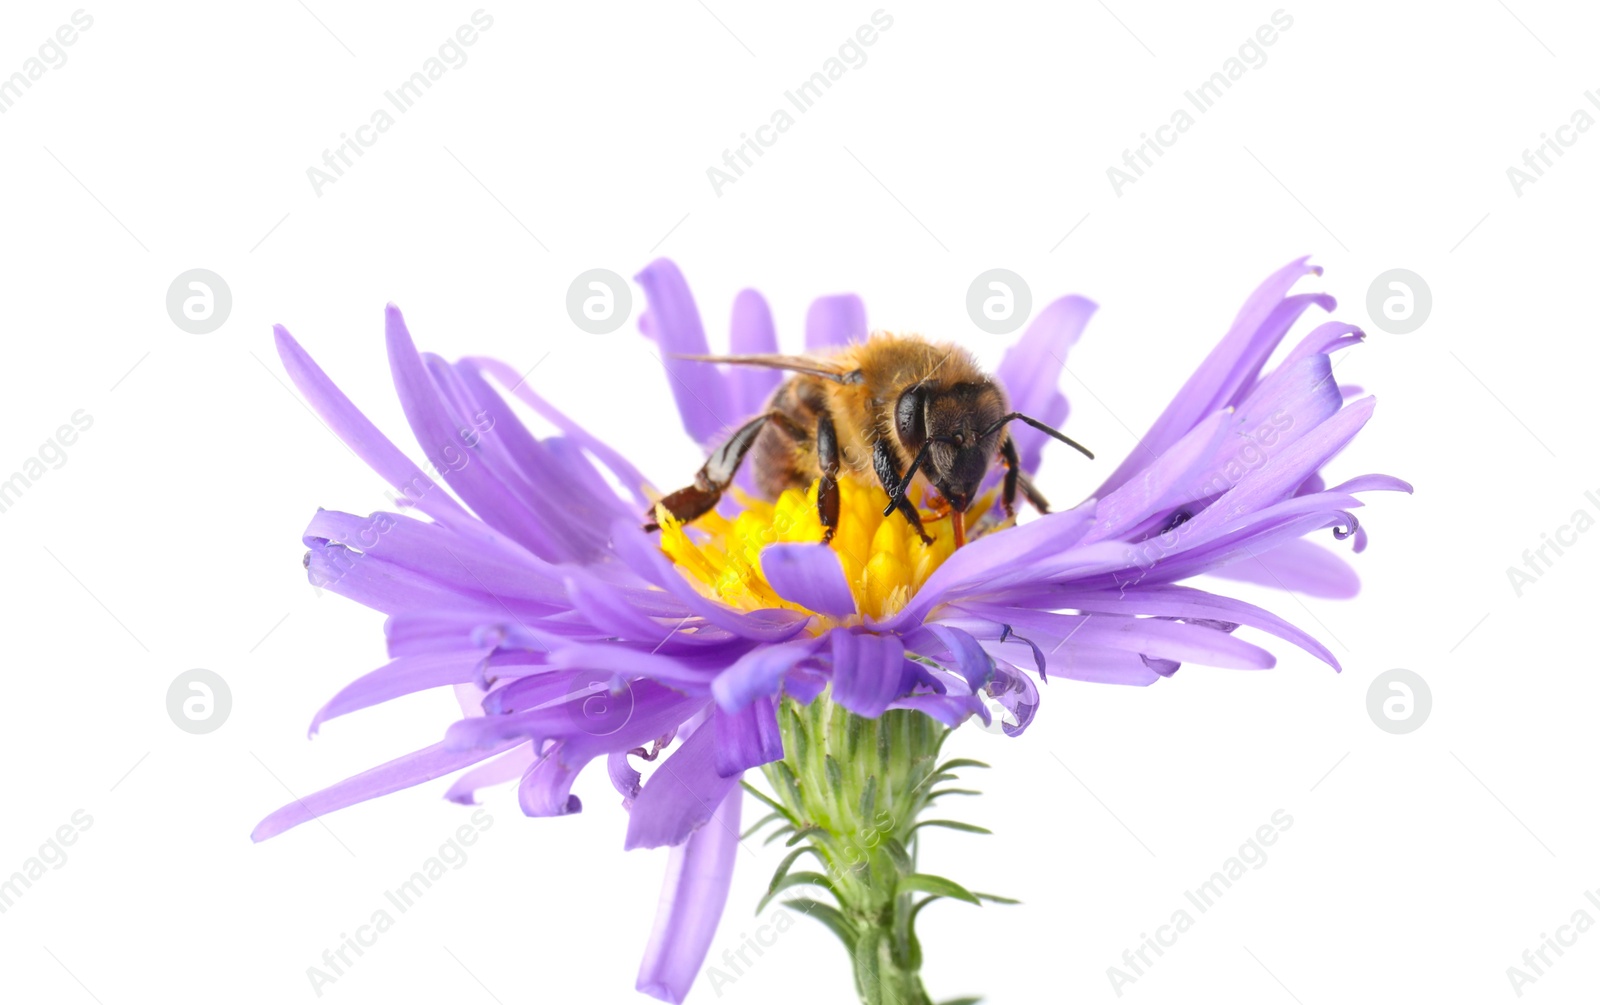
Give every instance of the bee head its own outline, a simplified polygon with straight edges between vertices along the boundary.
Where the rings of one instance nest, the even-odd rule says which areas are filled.
[[[900,395],[895,411],[896,433],[902,447],[914,458],[913,471],[919,463],[931,483],[949,504],[963,513],[971,506],[999,450],[1007,404],[998,387],[989,380],[975,383],[960,383],[944,387],[922,383],[913,386]]]

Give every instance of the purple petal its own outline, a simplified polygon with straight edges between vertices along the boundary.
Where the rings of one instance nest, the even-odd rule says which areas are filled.
[[[794,699],[803,705],[808,705],[827,689],[830,682],[828,676],[821,668],[806,662],[798,666],[783,679],[783,694]]]
[[[1156,617],[1133,617],[1093,614],[1082,615],[1012,609],[998,611],[985,605],[961,605],[959,609],[976,614],[988,622],[973,623],[953,617],[945,621],[997,644],[1004,625],[1032,639],[1046,651],[1047,670],[1053,674],[1058,663],[1050,654],[1051,649],[1058,654],[1069,644],[1106,649],[1124,650],[1143,655],[1225,668],[1264,669],[1275,666],[1275,657],[1268,651],[1204,624],[1179,622]]]
[[[596,643],[579,643],[560,646],[551,653],[547,663],[553,668],[568,669],[590,674],[614,674],[620,677],[641,677],[651,679],[686,692],[701,693],[708,687],[712,676],[723,666],[722,654],[712,654],[708,665],[694,659],[695,653],[687,653],[681,659],[658,652],[643,652],[612,641]]]
[[[638,991],[675,1005],[682,1003],[704,962],[728,897],[737,847],[743,791],[736,787],[724,797],[710,823],[672,851],[653,931],[641,964],[636,985]]]
[[[1356,326],[1337,321],[1330,321],[1317,326],[1289,351],[1278,365],[1280,370],[1306,357],[1313,355],[1328,355],[1345,348],[1361,343],[1365,338],[1364,332]]]
[[[896,614],[873,627],[891,631],[904,631],[923,622],[938,605],[969,590],[997,588],[1010,578],[1028,579],[1028,563],[1043,555],[1056,554],[1071,548],[1091,525],[1091,513],[1083,509],[1052,513],[1000,533],[981,537],[960,549],[930,575],[906,607]]]
[[[856,605],[837,555],[830,547],[813,543],[779,543],[767,546],[760,554],[761,568],[768,582],[781,597],[823,615],[840,618],[856,613]]]
[[[1127,651],[1080,645],[1073,641],[1052,656],[1048,672],[1049,676],[1083,682],[1136,686],[1146,686],[1170,675],[1170,670],[1164,673],[1152,669],[1153,661],[1144,655]]]
[[[816,298],[808,308],[805,327],[805,346],[810,351],[830,349],[863,340],[868,332],[864,304],[855,294],[843,294]]]
[[[744,771],[781,758],[784,752],[776,715],[776,703],[772,697],[762,696],[740,711],[731,714],[717,708],[712,719],[716,742],[716,765],[718,773],[725,777],[739,775]]]
[[[1225,579],[1293,591],[1315,597],[1331,599],[1348,599],[1358,594],[1361,582],[1353,568],[1342,558],[1320,545],[1306,539],[1296,539],[1284,543],[1268,551],[1208,570],[1207,574]]]
[[[702,322],[691,292],[681,272],[671,260],[660,257],[634,277],[645,291],[649,311],[648,328],[661,352],[661,359],[685,429],[696,442],[704,446],[711,444],[730,423],[742,417],[733,407],[729,385],[715,365],[675,358],[684,355],[707,355],[709,350]]]
[[[496,686],[480,702],[481,711],[487,715],[498,716],[530,711],[565,702],[582,702],[598,696],[603,688],[611,698],[619,698],[626,685],[625,679],[613,675],[608,680],[604,674],[593,674],[579,670],[556,670],[540,667],[533,672]],[[625,698],[620,704],[627,705]]]
[[[679,631],[689,612],[680,609],[676,619],[669,615],[653,615],[638,606],[629,592],[604,581],[597,575],[581,568],[573,567],[568,570],[567,586],[574,608],[607,636],[641,645],[648,651],[663,648],[669,651],[722,644],[726,639],[708,634]]]
[[[1270,464],[1248,471],[1233,487],[1180,529],[1192,548],[1243,515],[1253,514],[1291,494],[1310,474],[1319,469],[1351,440],[1371,416],[1376,400],[1370,397],[1352,403],[1286,447]]]
[[[1284,299],[1289,288],[1308,272],[1320,273],[1320,268],[1307,266],[1303,257],[1273,274],[1248,299],[1225,336],[1200,365],[1141,441],[1146,449],[1133,452],[1093,495],[1100,498],[1107,494],[1146,464],[1150,454],[1161,454],[1205,416],[1225,407],[1243,387],[1247,386],[1298,315],[1316,301],[1308,298]]]
[[[616,789],[623,797],[623,804],[625,808],[631,807],[631,802],[641,789],[642,774],[632,766],[629,751],[618,751],[607,755],[607,765],[609,778]]]
[[[471,520],[458,502],[423,472],[361,413],[282,326],[275,326],[276,344],[282,361],[291,379],[305,396],[312,408],[353,451],[421,511],[441,520],[464,522]]]
[[[1133,592],[1115,591],[1100,592],[1067,590],[1053,594],[1054,606],[1074,608],[1081,611],[1223,621],[1250,626],[1298,646],[1338,670],[1339,663],[1330,651],[1313,637],[1263,608],[1238,600],[1191,587],[1174,585],[1143,585]],[[993,612],[996,617],[1007,617],[1006,612]]]
[[[482,595],[528,601],[542,605],[551,613],[569,608],[565,590],[557,569],[509,541],[502,546],[459,534],[443,524],[425,522],[407,516],[381,512],[364,517],[332,510],[318,510],[303,533],[308,542],[337,542],[429,578],[466,595]]]
[[[924,628],[943,644],[971,691],[975,692],[989,683],[995,673],[995,662],[972,635],[953,626],[931,623]]]
[[[566,757],[565,744],[558,741],[539,757],[523,777],[518,790],[519,805],[526,816],[533,817],[561,816],[581,812],[581,800],[570,792],[572,783],[590,758],[586,756],[575,757],[571,761]]]
[[[740,291],[734,302],[730,330],[730,353],[742,355],[772,354],[778,352],[778,343],[771,311],[765,299],[754,289]],[[729,378],[735,390],[736,405],[741,417],[754,416],[761,411],[768,397],[782,382],[784,374],[774,369],[752,366],[734,366],[729,369]]]
[[[1158,512],[1186,499],[1177,499],[1175,492],[1179,486],[1194,480],[1196,475],[1208,469],[1229,429],[1230,416],[1225,412],[1216,412],[1204,419],[1139,473],[1130,477],[1096,505],[1094,525],[1079,543],[1085,544],[1120,536]]]
[[[1369,491],[1397,491],[1410,494],[1415,490],[1410,483],[1392,476],[1381,474],[1368,474],[1349,479],[1327,490],[1331,492],[1344,493],[1353,493]]]
[[[980,698],[975,695],[914,694],[898,698],[888,708],[920,711],[948,727],[955,728],[963,724],[969,717],[976,715],[987,721],[987,712]]]
[[[1287,296],[1270,311],[1253,338],[1247,350],[1237,361],[1228,382],[1224,384],[1225,401],[1218,403],[1237,406],[1254,383],[1268,359],[1288,331],[1304,312],[1312,306],[1318,306],[1329,313],[1337,307],[1334,297],[1323,293],[1307,293]],[[1320,267],[1309,270],[1320,275]]]
[[[1081,335],[1097,305],[1081,296],[1069,296],[1055,300],[1035,316],[1021,338],[1005,354],[996,372],[997,379],[1009,398],[1011,410],[1022,412],[1049,425],[1059,427],[1068,418],[1068,401],[1058,388],[1067,353]],[[1021,423],[1011,426],[1011,436],[1018,449],[1023,469],[1030,473],[1037,470],[1047,434]]]
[[[465,772],[452,783],[445,795],[445,799],[464,805],[477,805],[476,793],[483,788],[507,782],[522,776],[532,763],[534,754],[532,743],[516,747],[497,757]]]
[[[1309,496],[1292,498],[1206,530],[1202,539],[1181,534],[1163,535],[1161,547],[1149,541],[1139,547],[1148,548],[1130,568],[1137,567],[1137,574],[1130,577],[1127,571],[1101,576],[1097,571],[1080,578],[1081,586],[1104,588],[1114,586],[1125,588],[1137,584],[1176,582],[1239,559],[1264,552],[1285,542],[1320,529],[1332,528],[1337,536],[1348,536],[1358,525],[1352,511],[1362,506],[1358,498],[1338,493],[1324,492]]]
[[[1293,442],[1310,434],[1341,409],[1342,400],[1335,384],[1331,380],[1331,361],[1324,355],[1312,355],[1280,368],[1262,381],[1228,417],[1224,435],[1211,457],[1171,490],[1161,504],[1168,508],[1218,495],[1237,485],[1251,472],[1272,466],[1279,455],[1286,453]]]
[[[560,436],[537,440],[475,367],[465,363],[451,368],[441,362],[433,369],[459,387],[459,393],[469,399],[462,408],[489,427],[478,434],[481,452],[494,458],[493,464],[504,482],[511,485],[557,539],[567,545],[565,553],[576,559],[593,560],[603,550],[607,537],[605,528],[614,518],[633,515],[633,507],[617,495],[578,446]]]
[[[404,412],[428,462],[485,523],[537,553],[545,533],[526,508],[492,473],[472,444],[470,425],[448,408],[415,347],[399,310],[391,303],[386,310],[386,323],[391,372]]]
[[[540,606],[509,600],[503,608],[486,594],[456,590],[426,575],[403,568],[372,554],[365,554],[343,546],[310,540],[306,561],[308,580],[313,586],[330,591],[382,612],[392,614],[418,610],[471,614],[483,620],[496,620],[491,611],[499,611],[501,617],[523,615],[536,618],[543,612]]]
[[[399,658],[359,678],[342,689],[316,713],[309,729],[310,734],[315,735],[324,721],[404,695],[445,685],[471,682],[477,677],[479,666],[490,650],[467,650]]]
[[[252,834],[252,841],[262,841],[329,812],[425,782],[486,759],[507,749],[514,744],[503,742],[483,749],[465,750],[448,750],[441,744],[435,744],[400,757],[351,777],[341,782],[282,807],[260,822]]]
[[[987,691],[1013,718],[1016,722],[1003,724],[1002,728],[1007,736],[1018,736],[1024,733],[1035,717],[1040,701],[1038,689],[1029,676],[1002,660],[996,660],[996,679],[988,686]]]
[[[612,546],[619,558],[648,582],[660,587],[679,600],[696,615],[743,638],[768,642],[779,642],[794,636],[804,629],[809,619],[806,615],[785,609],[748,613],[736,611],[699,593],[652,539],[639,531],[636,524],[619,522],[611,527]]]
[[[630,813],[625,849],[648,848],[680,845],[713,817],[714,812],[738,781],[738,776],[723,776],[717,769],[717,741],[715,728],[707,721],[697,729],[653,772],[633,802]]]
[[[1160,664],[1147,656],[1133,651],[1081,644],[1076,638],[1052,646],[1052,651],[1046,655],[1046,672],[1049,677],[1085,682],[1131,686],[1146,686],[1169,674],[1158,673],[1152,667]],[[998,641],[985,641],[984,646],[999,658],[1007,654]]]
[[[592,520],[584,521],[595,501],[555,461],[543,444],[533,437],[480,375],[465,366],[459,372],[434,353],[421,353],[424,369],[436,388],[446,414],[456,421],[460,443],[459,464],[480,466],[486,474],[485,481],[498,484],[521,511],[525,524],[537,543],[536,554],[550,562],[591,560],[604,540]],[[537,472],[530,478],[528,466]]]
[[[567,437],[600,460],[619,480],[640,506],[648,506],[651,500],[643,490],[648,481],[625,457],[605,443],[589,434],[578,424],[556,409],[533,391],[526,379],[506,363],[488,357],[472,357],[462,362],[478,367],[480,371],[488,373],[558,429]]]
[[[847,710],[869,718],[877,718],[902,692],[908,663],[904,657],[904,647],[896,637],[836,630],[831,633],[833,665],[833,700]]]
[[[806,637],[794,640],[755,648],[735,662],[712,682],[711,691],[719,707],[726,712],[737,712],[762,696],[775,695],[784,676],[801,663],[811,658],[821,646],[823,639],[818,637]]]
[[[604,750],[627,749],[645,744],[673,729],[706,705],[705,700],[692,698],[649,680],[626,682],[614,692],[602,693],[580,678],[577,687],[565,691],[559,700],[523,711],[471,717],[453,722],[446,732],[443,746],[450,751],[470,751],[497,748],[512,740],[543,740],[565,738]],[[604,707],[593,707],[594,698],[601,698]]]

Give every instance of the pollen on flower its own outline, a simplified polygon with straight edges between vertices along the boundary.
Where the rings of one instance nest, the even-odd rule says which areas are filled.
[[[733,492],[742,510],[730,519],[712,511],[687,526],[657,507],[661,548],[703,592],[740,610],[775,608],[806,609],[779,596],[761,573],[760,553],[768,544],[784,542],[821,542],[823,532],[816,506],[817,485],[813,483],[808,490],[789,489],[774,504]],[[837,554],[861,615],[882,619],[903,608],[926,580],[954,551],[950,520],[923,509],[924,528],[934,543],[925,545],[902,514],[881,515],[888,499],[880,487],[840,473],[840,520],[830,546]],[[981,499],[968,516],[974,520],[992,503],[992,496]]]

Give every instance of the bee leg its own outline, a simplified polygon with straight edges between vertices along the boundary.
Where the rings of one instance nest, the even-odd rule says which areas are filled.
[[[697,473],[693,484],[663,497],[656,503],[681,522],[689,522],[709,511],[717,504],[723,491],[730,485],[741,462],[769,421],[777,421],[799,440],[805,439],[805,433],[788,417],[778,412],[769,412],[745,424],[715,450]],[[647,532],[659,529],[652,507],[644,527]]]
[[[1002,501],[1005,513],[1008,518],[1015,516],[1015,501],[1019,487],[1029,503],[1042,514],[1050,511],[1048,502],[1038,491],[1022,468],[1014,443],[1008,434],[1001,444],[1001,455],[1007,469],[1002,486]]]
[[[887,443],[880,439],[874,443],[873,458],[873,466],[880,483],[889,495],[894,506],[906,519],[916,531],[924,544],[931,545],[934,541],[924,530],[920,515],[917,510],[904,495],[895,496],[902,478],[897,462]]]
[[[830,543],[838,526],[840,511],[840,492],[837,480],[840,463],[840,451],[835,428],[830,417],[824,412],[819,418],[815,440],[820,476],[818,483],[817,502],[819,519],[823,527],[822,544]]]

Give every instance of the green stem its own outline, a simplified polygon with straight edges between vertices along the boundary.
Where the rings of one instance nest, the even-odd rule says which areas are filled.
[[[836,917],[816,901],[799,905],[828,923],[851,950],[858,994],[863,1005],[932,1005],[920,979],[922,952],[913,928],[916,891],[930,891],[916,871],[915,825],[937,783],[952,776],[936,776],[938,752],[950,730],[921,712],[897,710],[869,720],[848,712],[824,695],[805,706],[787,697],[777,711],[786,756],[763,769],[797,832],[789,843],[804,841],[823,868],[815,872],[794,871],[773,881],[824,886],[838,902]]]

